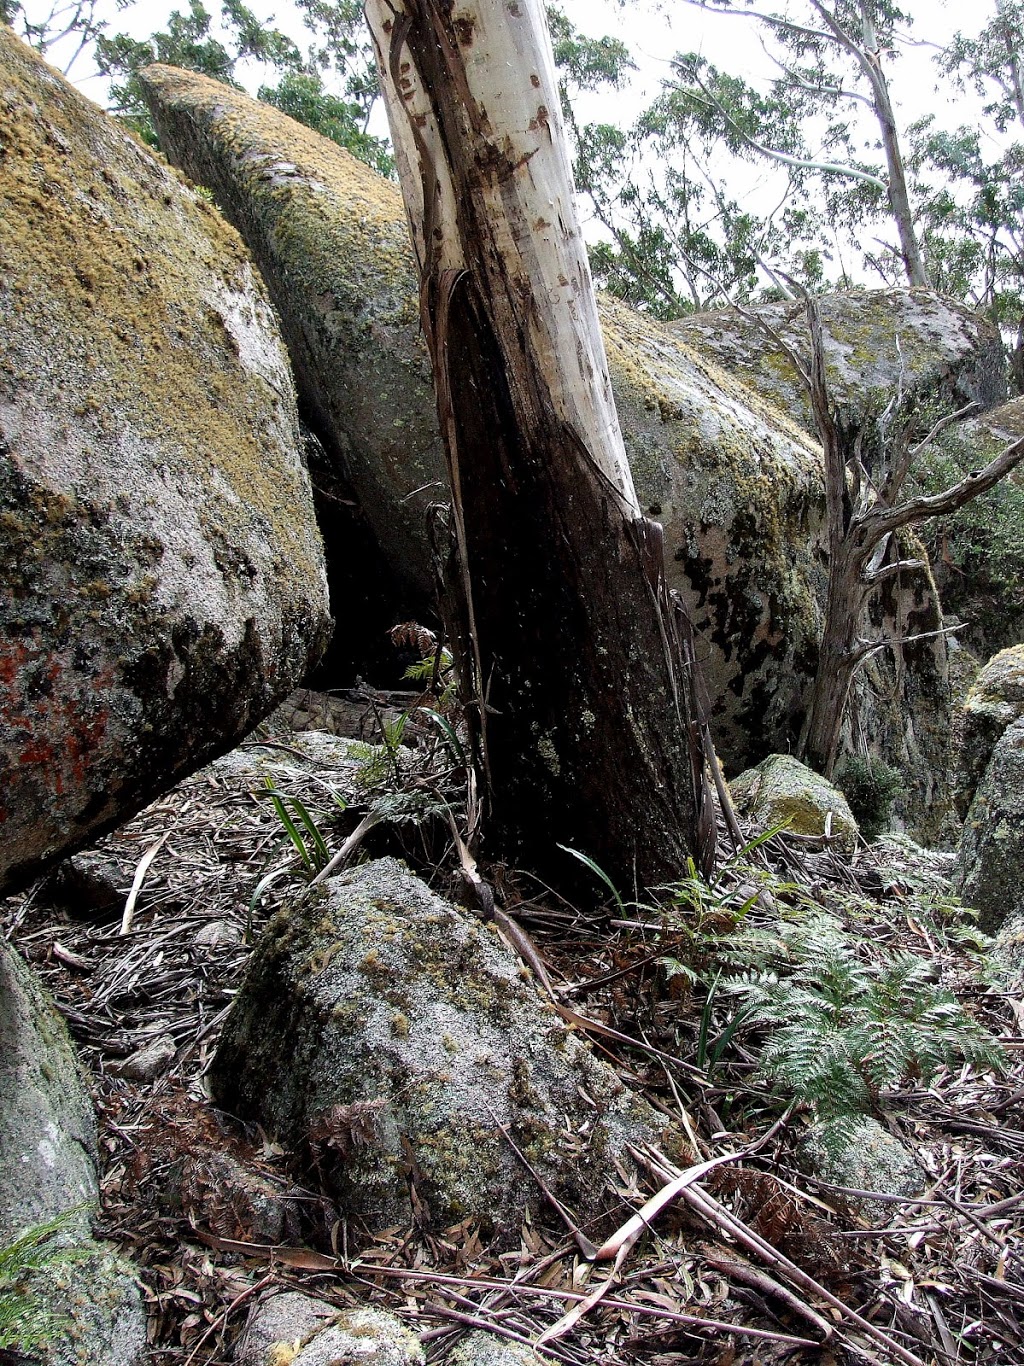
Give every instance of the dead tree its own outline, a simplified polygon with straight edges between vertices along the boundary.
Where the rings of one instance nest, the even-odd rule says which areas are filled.
[[[665,587],[660,530],[639,509],[613,403],[584,245],[576,218],[554,66],[541,0],[472,0],[454,7],[449,0],[367,0],[366,9],[375,43],[421,283],[421,320],[432,362],[451,485],[453,544],[443,609],[455,653],[486,795],[486,853],[521,862],[564,883],[573,861],[557,851],[559,842],[592,856],[621,887],[650,886],[679,875],[689,854],[708,864],[713,827],[684,634]]]

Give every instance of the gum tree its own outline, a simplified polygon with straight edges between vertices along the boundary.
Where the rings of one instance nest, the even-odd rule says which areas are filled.
[[[710,859],[713,830],[685,624],[666,593],[660,528],[640,513],[611,394],[586,254],[575,211],[551,48],[540,0],[472,0],[455,8],[443,0],[368,0],[366,11],[377,48],[395,152],[421,279],[421,319],[432,362],[452,492],[444,611],[459,667],[487,808],[487,849],[565,881],[570,861],[555,848],[559,842],[593,856],[622,887],[648,886],[679,875],[688,854]]]

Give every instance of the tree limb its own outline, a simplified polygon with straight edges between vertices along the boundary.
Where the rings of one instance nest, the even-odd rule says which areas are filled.
[[[893,508],[874,507],[857,518],[868,542],[873,545],[885,534],[915,523],[954,512],[994,486],[1024,459],[1024,438],[1020,438],[1007,447],[982,470],[971,472],[955,485],[936,495],[919,496]]]

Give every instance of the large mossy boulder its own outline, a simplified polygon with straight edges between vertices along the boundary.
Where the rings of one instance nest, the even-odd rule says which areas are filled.
[[[994,933],[1007,922],[1024,920],[1024,719],[1018,719],[1008,726],[995,745],[991,759],[969,809],[958,850],[954,884],[964,903],[979,913],[979,925],[985,932]]]
[[[47,1314],[51,1322],[43,1343],[33,1349],[31,1359],[50,1366],[78,1366],[84,1362],[103,1362],[107,1366],[140,1366],[147,1356],[145,1315],[131,1268],[91,1237],[89,1222],[98,1200],[96,1125],[88,1090],[64,1024],[28,967],[0,940],[0,1250],[39,1227],[61,1221],[54,1239],[59,1255],[25,1277],[24,1307]]]
[[[266,292],[240,239],[204,200],[0,26],[0,315],[0,762],[0,887],[24,883],[48,863],[134,813],[160,791],[250,730],[296,683],[321,652],[329,631],[323,552],[314,517],[287,360]]]
[[[1005,356],[998,328],[976,312],[927,289],[847,290],[819,298],[830,396],[840,413],[854,422],[881,415],[899,388],[909,399],[954,411],[972,402],[988,410],[1006,398]],[[667,330],[727,368],[811,433],[817,434],[806,388],[778,337],[798,356],[807,357],[809,342],[804,304],[799,301],[759,305],[742,313],[730,308],[693,314],[667,325]]]
[[[537,1183],[515,1154],[503,1128],[558,1197],[587,1224],[606,1209],[605,1179],[616,1161],[629,1163],[627,1143],[647,1140],[676,1143],[662,1121],[540,998],[526,968],[490,928],[437,896],[395,860],[386,857],[329,880],[270,921],[228,1020],[210,1076],[216,1101],[308,1155],[345,1216],[360,1218],[371,1231],[411,1221],[415,1205],[435,1230],[471,1219],[502,1243],[517,1242],[524,1214],[543,1201]]]
[[[954,794],[960,818],[965,818],[979,784],[989,765],[997,742],[1010,725],[1024,716],[1024,645],[1018,645],[999,652],[981,669],[967,694],[961,721]]]
[[[303,417],[317,437],[323,455],[313,468],[333,587],[358,581],[360,594],[372,589],[378,600],[360,627],[380,634],[400,619],[430,617],[434,601],[434,575],[426,533],[427,507],[448,499],[429,359],[420,333],[418,286],[400,190],[335,144],[264,103],[195,73],[157,65],[146,68],[141,79],[165,153],[196,183],[207,187],[253,253],[273,298],[291,358]]]
[[[279,112],[199,75],[154,65],[142,77],[163,147],[188,175],[210,188],[226,215],[245,236],[268,281],[284,325],[303,397],[321,437],[351,482],[406,595],[395,607],[403,616],[419,610],[431,587],[425,525],[427,505],[443,496],[446,484],[427,355],[418,328],[418,286],[399,188]],[[693,615],[709,691],[715,700],[714,739],[725,761],[736,770],[792,743],[801,721],[816,654],[825,581],[823,562],[824,497],[819,453],[813,440],[757,394],[663,326],[606,297],[600,303],[612,382],[634,478],[644,510],[664,524],[669,578]],[[910,776],[916,816],[943,803],[933,775],[944,772],[948,711],[943,642],[935,639],[907,646],[900,669],[886,655],[874,658],[862,680],[867,739],[897,758]],[[934,587],[926,574],[888,585],[878,610],[881,622],[903,636],[926,633],[940,624]]]
[[[773,755],[730,782],[730,791],[737,811],[752,822],[761,833],[776,827],[784,827],[795,834],[810,837],[827,837],[846,852],[853,852],[859,835],[858,826],[844,794],[826,779],[790,755]]]

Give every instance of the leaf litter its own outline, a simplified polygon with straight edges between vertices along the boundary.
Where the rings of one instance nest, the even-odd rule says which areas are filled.
[[[0,904],[2,932],[44,978],[90,1070],[100,1125],[103,1205],[97,1231],[136,1259],[145,1293],[153,1366],[223,1366],[253,1301],[272,1286],[305,1290],[343,1309],[371,1303],[402,1317],[438,1363],[469,1330],[480,1329],[572,1366],[896,1362],[905,1366],[1024,1362],[1024,1187],[1024,1042],[1020,994],[985,971],[984,944],[948,899],[949,858],[894,839],[863,848],[851,859],[820,842],[778,832],[726,866],[714,883],[645,907],[629,905],[595,879],[595,905],[572,906],[514,868],[481,868],[504,914],[540,959],[562,1016],[689,1138],[694,1166],[682,1173],[656,1151],[637,1151],[640,1176],[622,1169],[601,1174],[620,1229],[590,1261],[588,1230],[569,1232],[555,1209],[524,1219],[518,1249],[495,1253],[470,1222],[439,1230],[417,1224],[370,1234],[344,1218],[316,1187],[316,1160],[301,1165],[259,1126],[241,1126],[212,1107],[203,1080],[259,927],[304,882],[302,862],[260,780],[242,765],[215,764],[191,776],[91,850],[67,887],[67,870]],[[879,1093],[875,1111],[918,1164],[920,1193],[873,1191],[810,1174],[806,1159],[812,1107],[775,1087],[758,1069],[763,1030],[744,1024],[736,995],[723,988],[722,954],[741,975],[744,937],[776,938],[779,903],[817,907],[854,935],[863,959],[903,952],[926,957],[969,1014],[1004,1044],[1002,1070],[952,1061]],[[353,854],[399,852],[444,895],[459,891],[457,761],[429,717],[395,725],[414,697],[363,693],[307,702],[304,723],[381,740],[392,786],[442,794],[443,815],[420,822],[375,822]],[[264,724],[246,746],[274,759],[274,792],[314,813],[334,848],[343,843],[373,809],[356,765],[326,765],[290,727],[296,704]],[[324,1149],[355,1142],[372,1117],[337,1106],[321,1136]],[[106,907],[82,914],[89,877],[106,886]]]

